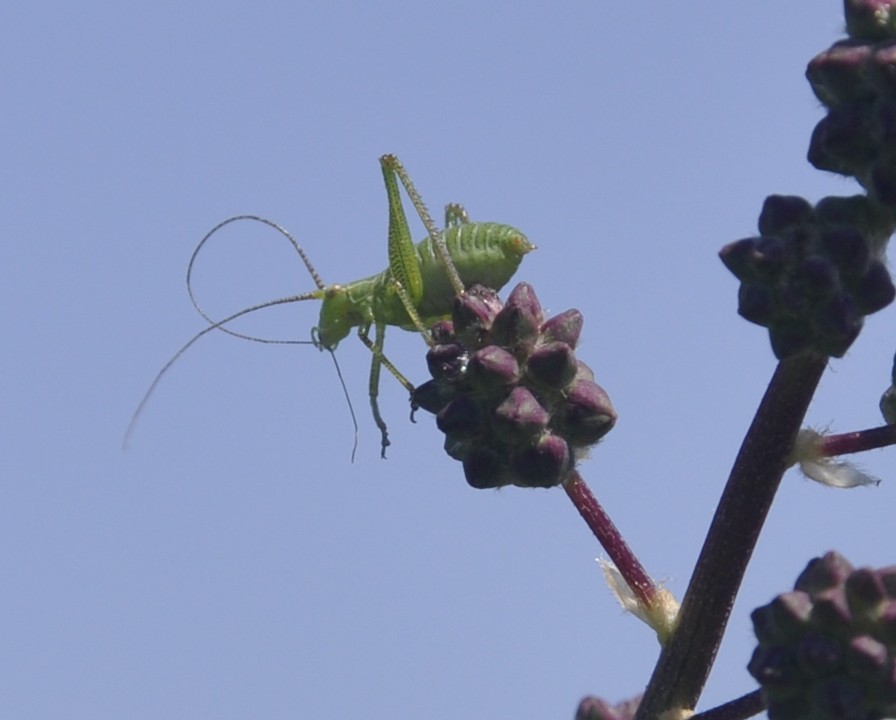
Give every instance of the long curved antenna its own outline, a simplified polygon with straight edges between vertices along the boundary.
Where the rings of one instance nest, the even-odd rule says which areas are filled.
[[[312,299],[319,299],[319,290],[308,293],[284,297],[255,305],[244,309],[210,325],[197,333],[172,356],[159,371],[150,385],[133,414],[126,430],[123,440],[122,447],[126,450],[138,420],[162,378],[175,362],[199,339],[210,332],[219,329],[225,324],[239,317],[268,307]],[[279,341],[294,344],[316,344],[312,341]]]
[[[197,312],[208,322],[224,332],[239,338],[267,344],[305,344],[309,341],[289,340],[264,338],[237,332],[222,326],[205,312],[199,304],[195,296],[192,285],[192,273],[195,262],[200,251],[212,235],[228,224],[241,220],[250,220],[259,222],[272,227],[288,239],[299,255],[319,290],[323,290],[325,285],[304,251],[291,234],[280,225],[266,218],[254,215],[245,214],[227,218],[216,225],[199,241],[192,254],[187,267],[186,280],[187,289],[190,300]]]
[[[332,348],[326,348],[331,356],[346,400],[349,408],[354,431],[354,438],[351,459],[353,464],[358,444],[359,430],[353,406],[336,357],[335,352]]]

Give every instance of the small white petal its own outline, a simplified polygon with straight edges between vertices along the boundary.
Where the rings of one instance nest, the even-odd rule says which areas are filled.
[[[830,457],[823,457],[819,452],[824,435],[808,428],[800,431],[795,444],[793,455],[793,462],[799,465],[801,471],[808,478],[829,487],[845,489],[862,486],[873,485],[879,485],[880,479],[865,473],[857,466],[851,463]]]
[[[616,598],[625,610],[631,613],[651,627],[656,633],[661,645],[670,637],[675,626],[679,604],[670,591],[659,586],[656,591],[656,603],[651,607],[643,604],[632,591],[612,561],[596,558],[602,569],[607,583]]]

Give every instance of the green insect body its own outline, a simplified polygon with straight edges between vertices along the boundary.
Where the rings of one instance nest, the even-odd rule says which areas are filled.
[[[355,327],[371,326],[380,323],[414,331],[418,329],[417,323],[409,314],[400,293],[396,291],[393,270],[389,268],[376,275],[344,285],[332,285],[316,292],[322,301],[317,337],[320,347],[332,349]],[[467,223],[448,227],[442,234],[449,255],[465,288],[479,284],[498,290],[508,282],[517,270],[525,254],[535,248],[520,231],[510,226],[491,222]],[[414,246],[416,264],[419,270],[425,292],[414,305],[419,320],[427,326],[449,315],[456,293],[433,246],[433,239],[428,237]]]
[[[321,349],[332,351],[355,327],[361,341],[372,353],[369,386],[370,403],[375,422],[381,433],[382,457],[389,443],[387,427],[380,414],[378,400],[380,371],[383,366],[412,394],[414,386],[383,353],[385,328],[390,325],[419,332],[427,343],[432,343],[426,328],[450,313],[454,298],[476,283],[498,290],[512,278],[525,254],[535,249],[522,232],[508,225],[471,222],[462,206],[453,203],[446,207],[446,228],[442,231],[437,229],[403,166],[395,155],[384,155],[380,160],[389,206],[388,248],[389,267],[381,273],[344,285],[325,285],[302,248],[286,230],[272,221],[254,215],[241,215],[226,219],[210,230],[194,249],[187,271],[187,286],[192,304],[209,325],[190,339],[159,371],[134,414],[125,435],[125,446],[138,418],[162,377],[180,356],[201,337],[213,330],[220,330],[239,337],[264,342],[310,343]],[[209,238],[226,225],[237,220],[255,220],[275,228],[291,242],[317,285],[317,290],[273,300],[246,308],[221,320],[213,320],[199,305],[192,291],[191,274],[197,255]],[[312,341],[276,341],[244,335],[224,326],[235,319],[266,307],[307,300],[322,300],[319,325],[312,330]],[[415,245],[411,238],[401,199],[399,183],[404,189],[426,229],[428,237]],[[371,327],[375,329],[375,339],[368,338]]]

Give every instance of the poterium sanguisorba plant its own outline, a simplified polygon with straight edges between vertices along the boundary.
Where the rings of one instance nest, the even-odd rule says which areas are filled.
[[[796,463],[811,478],[839,488],[876,482],[836,457],[896,443],[896,385],[896,362],[891,386],[880,401],[886,426],[828,436],[800,427],[829,358],[841,358],[859,336],[865,317],[889,305],[896,294],[883,256],[896,224],[896,0],[845,0],[847,37],[810,61],[806,77],[827,112],[812,134],[808,156],[815,168],[854,177],[865,193],[847,197],[826,197],[814,203],[794,195],[769,195],[759,213],[758,234],[726,245],[719,256],[738,282],[738,312],[744,319],[767,328],[772,350],[779,362],[734,463],[681,606],[645,572],[579,474],[577,464],[612,427],[617,417],[606,392],[596,383],[593,372],[575,354],[583,317],[574,309],[546,319],[531,287],[518,284],[504,304],[493,291],[477,286],[457,298],[452,319],[432,327],[428,362],[433,379],[414,390],[414,404],[435,414],[449,455],[462,463],[467,482],[474,488],[562,486],[612,559],[604,569],[620,600],[655,630],[663,649],[642,696],[616,704],[590,696],[579,703],[576,720],[645,720],[692,717],[710,671],[741,581],[783,473]],[[811,560],[794,587],[752,613],[758,645],[752,657],[743,659],[760,688],[700,715],[735,720],[767,710],[769,717],[873,720],[896,716],[896,568],[856,569],[835,552]]]

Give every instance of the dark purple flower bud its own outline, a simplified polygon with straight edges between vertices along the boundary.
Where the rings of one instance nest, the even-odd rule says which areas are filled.
[[[848,35],[852,38],[864,40],[884,40],[896,37],[896,8],[893,0],[845,0],[844,9]]]
[[[496,345],[489,345],[477,351],[470,357],[467,369],[467,379],[472,386],[483,391],[497,391],[518,381],[521,375],[518,361],[510,352]]]
[[[758,221],[758,227],[761,235],[766,236],[776,235],[792,230],[797,227],[811,224],[814,217],[814,211],[810,203],[800,196],[770,195],[765,199]]]
[[[881,261],[873,260],[870,265],[867,272],[853,292],[859,311],[865,315],[873,313],[889,305],[896,296],[896,292],[889,271]]]
[[[477,489],[491,489],[510,484],[509,471],[505,459],[497,452],[485,446],[478,445],[470,449],[463,461],[463,467],[466,479],[469,485]]]
[[[864,235],[854,227],[847,227],[843,226],[823,233],[820,238],[821,249],[824,253],[836,266],[841,273],[847,275],[859,275],[865,272],[870,259],[870,250],[869,245]]]
[[[469,395],[459,395],[449,402],[437,415],[437,426],[443,433],[459,437],[472,437],[479,433],[481,428],[479,408]]]
[[[896,601],[890,601],[880,612],[877,619],[878,634],[881,640],[892,646],[896,646]]]
[[[806,75],[818,99],[828,107],[864,100],[872,99],[876,93],[869,77],[872,47],[864,43],[852,41],[844,41],[837,43],[811,60],[808,65]]]
[[[879,151],[869,127],[869,120],[863,106],[850,105],[842,108],[832,109],[816,126],[811,137],[808,158],[809,162],[818,169],[825,170],[849,176],[863,177]]]
[[[519,443],[542,433],[550,419],[550,415],[542,406],[534,395],[526,387],[516,386],[505,400],[498,405],[493,414],[493,423],[496,433],[506,441]]]
[[[430,327],[430,334],[433,341],[436,345],[443,344],[450,344],[455,342],[455,336],[453,322],[449,320],[439,320]]]
[[[585,380],[593,382],[595,378],[594,372],[587,364],[580,360],[576,361],[577,370],[575,380]]]
[[[846,672],[856,676],[866,676],[866,683],[869,678],[867,676],[882,676],[886,670],[888,654],[886,646],[868,635],[863,635],[852,639],[846,648],[845,657]]]
[[[452,313],[453,324],[455,333],[461,341],[477,347],[486,335],[502,305],[500,300],[494,290],[478,285],[474,285],[461,295],[455,298]]]
[[[763,686],[763,691],[774,693],[777,689],[786,690],[795,685],[794,681],[798,678],[794,651],[789,647],[777,645],[769,646],[759,645],[755,650],[747,668],[751,675]],[[799,690],[798,686],[795,690]]]
[[[455,395],[455,390],[448,383],[431,380],[414,389],[411,400],[412,413],[418,409],[422,409],[434,414],[439,413]]]
[[[540,325],[543,320],[543,310],[532,286],[525,282],[521,282],[516,285],[508,297],[505,305],[518,307],[527,311],[536,319]]]
[[[848,560],[838,553],[831,551],[822,556],[811,560],[795,582],[795,589],[812,595],[837,586],[845,582],[846,578],[853,572],[854,568]]]
[[[799,665],[808,670],[813,674],[822,675],[828,675],[837,670],[843,661],[843,650],[840,642],[822,634],[813,632],[806,635],[795,646],[795,657]]]
[[[616,422],[617,416],[608,395],[598,384],[585,380],[576,380],[567,393],[558,429],[559,434],[563,435],[574,447],[586,447],[594,444],[610,431]]]
[[[886,589],[877,573],[868,568],[861,568],[854,571],[847,579],[845,585],[846,595],[850,608],[854,613],[867,614],[874,614],[888,600]]]
[[[630,720],[630,718],[623,715],[618,712],[615,706],[598,697],[586,697],[581,700],[575,715],[575,720]]]
[[[862,183],[881,205],[892,206],[896,205],[896,170],[890,157],[882,157],[871,163],[870,174],[870,182]]]
[[[560,390],[567,386],[575,377],[577,370],[576,359],[573,351],[570,346],[563,342],[551,342],[536,348],[529,358],[526,365],[526,374],[533,382],[544,387]]]
[[[862,315],[852,298],[846,294],[839,294],[816,310],[815,320],[818,336],[813,343],[813,348],[819,352],[835,357],[842,357],[860,333],[864,320]]]
[[[583,325],[583,315],[576,309],[570,309],[551,318],[542,324],[540,329],[542,342],[546,343],[553,342],[563,342],[575,350]]]
[[[826,590],[814,596],[814,603],[811,614],[811,622],[815,627],[824,629],[828,634],[836,635],[840,634],[844,635],[848,633],[853,619],[843,587],[838,587]]]
[[[874,72],[873,79],[881,96],[886,97],[893,97],[896,90],[896,45],[890,43],[874,45],[874,53],[871,67]]]
[[[750,322],[763,326],[768,326],[775,317],[775,298],[772,290],[764,285],[756,283],[743,283],[738,290],[738,312],[742,317]]]
[[[896,566],[889,566],[877,570],[877,574],[881,582],[885,589],[888,598],[896,600]]]
[[[566,478],[572,468],[572,457],[566,440],[550,433],[545,433],[532,445],[525,448],[511,458],[511,469],[514,474],[513,484],[523,487],[539,487],[548,488],[561,484]]]
[[[756,609],[751,615],[757,639],[762,643],[771,644],[793,642],[802,636],[809,621],[812,607],[812,601],[807,593],[799,591],[792,591],[778,596],[769,604]]]
[[[508,304],[498,313],[492,326],[491,340],[494,344],[509,348],[522,357],[528,354],[537,341],[541,320],[532,313],[530,309],[518,304]]]
[[[441,345],[436,345],[430,348],[426,357],[428,368],[432,377],[438,380],[449,379],[456,379],[466,367],[468,356],[466,349],[463,345],[456,343]]]
[[[810,299],[817,300],[829,298],[840,289],[838,270],[831,261],[818,255],[811,255],[803,260],[794,272],[794,283],[799,293]]]
[[[753,252],[753,266],[757,275],[762,278],[773,279],[777,278],[786,271],[793,259],[791,250],[785,241],[776,236],[758,237]]]
[[[469,454],[471,450],[476,444],[476,439],[462,438],[452,435],[446,435],[443,447],[446,453],[452,458],[458,461],[463,461]]]
[[[754,256],[756,244],[756,238],[746,238],[730,243],[723,247],[719,254],[721,260],[728,270],[736,277],[741,280],[752,279],[755,275],[755,260]]]
[[[853,232],[858,228],[867,233],[891,235],[893,222],[891,213],[866,195],[855,195],[850,197],[830,196],[824,197],[816,204],[815,208],[818,225],[822,230],[832,230],[840,228]],[[834,261],[840,266],[839,260]]]
[[[769,336],[773,352],[779,360],[795,356],[812,348],[813,335],[812,330],[804,321],[782,320],[769,325]]]

